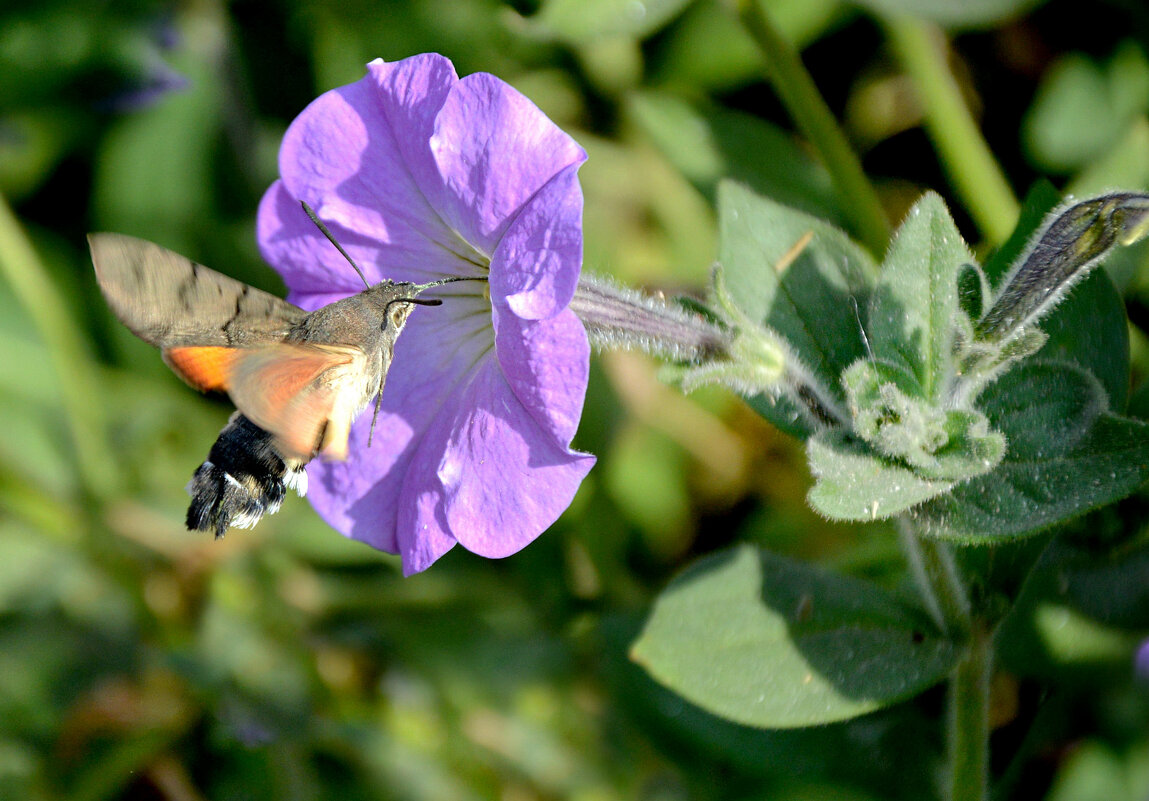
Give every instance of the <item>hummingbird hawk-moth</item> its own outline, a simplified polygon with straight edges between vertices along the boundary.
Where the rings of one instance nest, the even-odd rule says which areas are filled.
[[[424,284],[384,281],[350,297],[309,312],[275,296],[228,277],[151,242],[115,233],[96,233],[88,237],[98,283],[113,313],[138,337],[161,349],[165,362],[192,388],[227,392],[237,409],[186,487],[191,499],[186,521],[189,530],[212,531],[221,538],[229,527],[250,527],[279,508],[289,487],[306,493],[306,464],[317,455],[332,459],[346,459],[351,422],[376,398],[376,415],[396,342],[415,304],[436,306],[441,302],[418,299],[419,292],[454,279]],[[340,246],[331,239],[360,275],[364,275]],[[327,229],[306,209],[328,238]]]

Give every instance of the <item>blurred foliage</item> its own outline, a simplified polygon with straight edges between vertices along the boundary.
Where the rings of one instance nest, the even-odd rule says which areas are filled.
[[[437,50],[463,74],[489,70],[522,90],[586,147],[586,268],[669,292],[700,287],[716,254],[715,194],[718,178],[734,176],[766,196],[841,225],[842,202],[761,77],[761,59],[721,0],[522,0],[80,1],[44,0],[0,6],[0,310],[0,797],[27,799],[650,799],[920,799],[934,794],[941,706],[937,692],[846,723],[789,732],[751,729],[707,715],[656,684],[628,656],[657,592],[694,559],[740,540],[872,579],[904,594],[902,557],[888,527],[829,525],[805,506],[810,479],[801,449],[731,395],[707,391],[685,398],[658,383],[648,360],[625,353],[597,357],[577,445],[601,458],[568,514],[528,550],[496,563],[456,550],[425,574],[402,580],[396,559],[341,538],[296,498],[258,527],[213,543],[185,532],[183,487],[228,415],[226,402],[193,394],[109,315],[95,287],[83,237],[88,230],[114,230],[154,240],[261,288],[282,289],[254,249],[253,218],[258,197],[276,176],[275,154],[285,125],[320,91],[360,78],[365,61]],[[1072,0],[932,0],[928,3],[776,0],[775,16],[854,138],[893,220],[926,188],[946,190],[915,101],[881,39],[873,14],[919,12],[950,28],[952,68],[1018,194],[1046,172],[1069,191],[1149,187],[1149,13],[1142,3],[1102,0],[1085,12]],[[1144,799],[1149,791],[1149,688],[1132,680],[1131,649],[1149,631],[1144,497],[1078,522],[1039,557],[1041,543],[984,552],[1002,586],[1036,559],[1038,567],[1004,625],[993,712],[1003,798]],[[1130,311],[1135,376],[1149,375],[1149,272],[1143,247],[1110,266]],[[971,242],[969,219],[949,193],[950,206]],[[1149,409],[1146,390],[1133,393],[1131,414]]]

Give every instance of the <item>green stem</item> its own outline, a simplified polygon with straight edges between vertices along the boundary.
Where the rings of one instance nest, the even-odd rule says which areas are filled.
[[[880,259],[886,250],[890,234],[890,227],[876,191],[865,174],[858,158],[793,47],[776,29],[767,7],[769,0],[743,0],[740,4],[742,20],[764,56],[768,75],[778,95],[797,125],[819,153],[843,198],[846,214],[850,216],[856,234],[871,253]]]
[[[96,496],[105,496],[111,489],[115,472],[109,463],[110,451],[107,446],[98,377],[92,369],[80,335],[64,303],[48,276],[32,245],[4,198],[0,195],[0,272],[25,310],[46,346],[54,369],[58,377],[61,404],[73,444],[79,476],[84,486]]]
[[[992,664],[991,634],[982,627],[974,626],[968,642],[968,649],[959,662],[950,681],[947,740],[949,747],[949,800],[954,801],[985,801],[988,797],[989,730],[990,684]]]
[[[947,544],[938,540],[918,536],[908,519],[904,515],[895,519],[903,552],[927,610],[943,632],[958,640],[967,636],[971,626],[971,606],[952,553]]]
[[[972,613],[971,604],[949,545],[939,540],[918,536],[909,520],[903,516],[895,520],[910,570],[922,593],[927,610],[940,622],[940,628],[965,650],[950,678],[947,731],[950,801],[986,801],[988,789],[989,691],[992,661],[991,636]]]
[[[944,35],[935,26],[913,19],[899,17],[884,20],[889,40],[906,73],[912,78],[923,106],[925,127],[938,151],[951,183],[984,237],[993,245],[1000,245],[1012,232],[1019,214],[1019,204],[962,96],[960,88],[948,68]]]

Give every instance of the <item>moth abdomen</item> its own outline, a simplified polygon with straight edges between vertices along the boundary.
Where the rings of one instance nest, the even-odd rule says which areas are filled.
[[[272,435],[237,411],[229,420],[212,447],[208,458],[196,471],[186,487],[191,498],[186,521],[189,530],[214,532],[215,538],[221,538],[230,527],[251,528],[265,515],[277,512],[289,488],[294,488],[302,496],[306,491],[306,475],[303,462],[298,460],[284,460],[274,447]]]

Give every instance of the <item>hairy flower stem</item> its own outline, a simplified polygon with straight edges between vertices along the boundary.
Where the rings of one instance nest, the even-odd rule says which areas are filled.
[[[925,607],[941,631],[959,640],[966,636],[971,626],[971,606],[949,546],[944,542],[919,536],[909,519],[903,514],[894,519],[902,550]]]
[[[569,307],[583,322],[592,345],[597,348],[618,347],[639,349],[660,357],[695,362],[728,352],[732,343],[730,332],[704,317],[660,296],[647,294],[620,286],[602,277],[583,273]]]
[[[721,384],[748,398],[762,393],[774,399],[784,394],[793,400],[813,428],[848,424],[849,417],[812,373],[792,354],[788,344],[777,332],[746,317],[728,295],[721,278],[721,270],[714,271],[714,313],[721,323],[659,295],[652,295],[618,285],[606,279],[583,273],[569,307],[582,320],[592,345],[598,349],[611,348],[638,349],[658,357],[685,363],[664,368],[663,380],[677,382],[687,393],[705,384]]]

